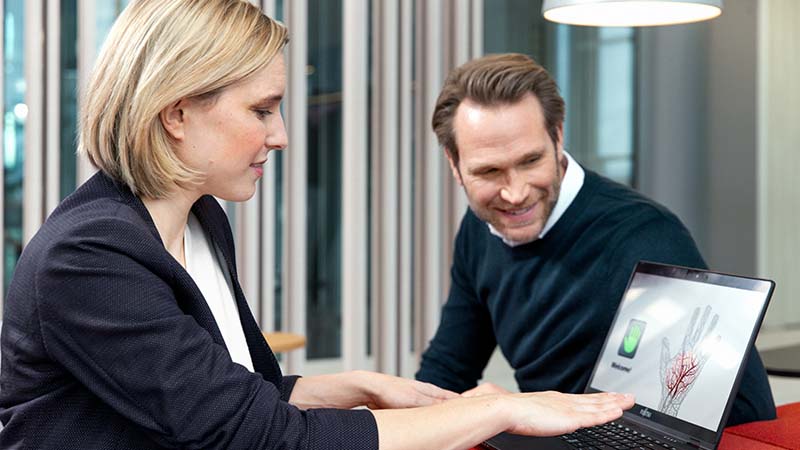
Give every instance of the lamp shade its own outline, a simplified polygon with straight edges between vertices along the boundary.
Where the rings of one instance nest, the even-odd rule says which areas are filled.
[[[574,25],[595,26],[618,26],[622,27],[641,26],[652,26],[676,24],[695,22],[712,19],[720,15],[722,10],[722,0],[544,0],[542,10],[544,17],[550,21]]]

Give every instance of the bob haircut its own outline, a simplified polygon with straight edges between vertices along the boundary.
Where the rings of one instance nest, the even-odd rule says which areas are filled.
[[[559,131],[565,116],[565,103],[559,92],[555,81],[545,69],[528,56],[516,53],[488,55],[468,62],[450,72],[436,102],[431,123],[440,145],[444,147],[456,165],[460,162],[453,122],[458,108],[462,101],[467,98],[483,106],[497,106],[514,104],[530,94],[537,98],[543,110],[546,130],[556,149],[559,139]]]
[[[257,7],[243,0],[134,0],[122,13],[113,26],[99,56],[84,94],[81,112],[78,151],[86,154],[94,166],[112,178],[128,186],[134,194],[150,198],[162,198],[176,187],[200,181],[204,175],[186,166],[174,153],[174,140],[163,127],[159,114],[164,108],[185,98],[198,98],[213,101],[221,91],[268,66],[288,41],[286,28],[262,13]]]

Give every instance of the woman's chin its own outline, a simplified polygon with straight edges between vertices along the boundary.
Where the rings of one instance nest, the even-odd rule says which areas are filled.
[[[249,200],[254,196],[255,192],[255,188],[252,189],[238,192],[229,192],[214,196],[219,199],[230,202],[234,202],[238,203],[245,202]]]

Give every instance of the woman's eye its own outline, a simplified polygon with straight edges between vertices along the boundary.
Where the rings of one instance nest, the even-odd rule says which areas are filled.
[[[254,111],[259,119],[262,119],[271,114],[271,111],[264,109],[255,109]]]

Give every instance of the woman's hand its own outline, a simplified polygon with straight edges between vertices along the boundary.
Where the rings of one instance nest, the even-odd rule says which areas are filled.
[[[360,406],[367,406],[372,409],[406,408],[436,404],[448,399],[459,397],[458,394],[442,389],[430,384],[378,373],[358,370],[349,372],[298,378],[288,402],[302,409],[317,408],[334,408],[347,409]]]
[[[518,434],[540,436],[551,436],[571,432],[579,428],[598,425],[622,416],[622,410],[633,406],[633,397],[629,395],[613,394],[600,394],[578,395],[553,392],[532,393],[463,397],[416,409],[389,409],[373,411],[378,427],[381,450],[422,450],[426,449],[455,450],[470,448],[503,431]]]
[[[565,394],[552,391],[518,394],[503,396],[509,416],[510,425],[505,431],[515,434],[542,436],[558,435],[571,432],[577,429],[598,425],[619,418],[625,409],[632,407],[635,399],[629,394],[602,393],[594,394]]]
[[[443,389],[431,384],[379,373],[362,371],[355,371],[353,375],[361,378],[361,383],[367,392],[368,398],[366,405],[371,409],[384,409],[407,408],[432,405],[450,399],[460,397],[456,393]]]
[[[507,394],[511,393],[511,392],[503,388],[492,383],[486,382],[488,383],[483,383],[473,388],[463,392],[461,395],[463,397],[473,397],[485,395],[496,394]]]

